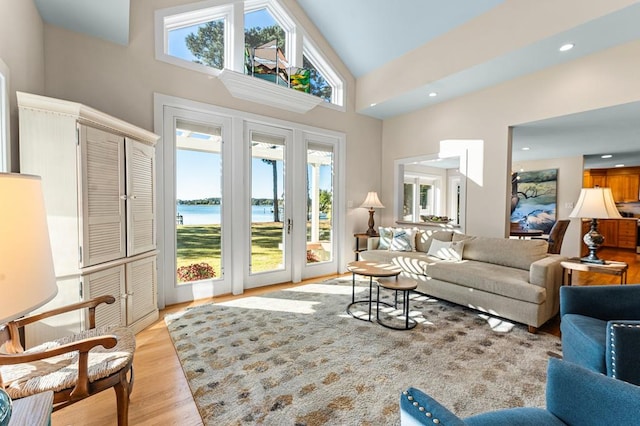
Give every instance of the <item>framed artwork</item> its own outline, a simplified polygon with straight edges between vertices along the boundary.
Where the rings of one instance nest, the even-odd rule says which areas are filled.
[[[549,233],[556,220],[557,188],[557,168],[538,171],[514,172],[511,178],[511,211],[510,222],[519,224],[522,229],[529,229],[542,230],[545,234]]]

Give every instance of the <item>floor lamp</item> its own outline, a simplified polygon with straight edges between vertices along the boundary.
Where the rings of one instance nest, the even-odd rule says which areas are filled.
[[[378,236],[378,234],[374,227],[374,208],[384,208],[378,197],[377,192],[369,192],[366,198],[360,207],[363,208],[368,208],[369,213],[368,230],[366,231],[366,235],[371,236]]]
[[[568,217],[575,218],[587,218],[591,219],[591,223],[590,230],[584,235],[583,240],[589,250],[589,254],[585,257],[581,258],[581,261],[586,263],[603,264],[606,262],[597,257],[596,251],[604,243],[604,236],[598,232],[598,219],[610,219],[621,218],[614,201],[612,193],[610,188],[604,188],[597,187],[593,188],[582,188],[579,198],[574,209]]]
[[[0,199],[5,200],[11,207],[5,205],[0,211],[0,330],[7,327],[6,323],[25,315],[38,308],[54,298],[58,290],[56,282],[40,177],[20,174],[0,173]],[[0,416],[11,417],[11,401],[4,389],[1,374],[0,377]]]

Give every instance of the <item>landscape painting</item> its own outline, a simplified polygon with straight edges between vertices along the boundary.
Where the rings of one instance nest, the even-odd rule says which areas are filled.
[[[511,187],[511,223],[518,223],[522,229],[527,229],[542,230],[545,234],[549,233],[556,220],[557,186],[557,168],[538,171],[515,172],[512,174]]]

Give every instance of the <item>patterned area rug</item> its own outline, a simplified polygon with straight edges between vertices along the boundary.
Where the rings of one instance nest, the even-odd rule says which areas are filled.
[[[223,303],[202,305],[165,318],[204,425],[399,425],[399,394],[410,385],[426,391],[458,415],[465,416],[493,409],[520,406],[544,406],[547,361],[549,356],[561,356],[560,338],[543,333],[529,334],[524,325],[514,325],[462,307],[417,294],[412,295],[410,316],[418,321],[418,325],[410,331],[389,330],[374,322],[361,321],[346,314],[345,310],[351,299],[351,279],[341,279],[322,282]],[[368,296],[368,282],[359,282],[356,299]],[[380,310],[390,322],[399,312],[389,308]],[[369,315],[365,305],[361,305],[363,314]]]

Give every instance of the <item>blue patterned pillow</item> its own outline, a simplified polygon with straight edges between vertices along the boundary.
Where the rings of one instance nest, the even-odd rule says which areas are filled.
[[[393,231],[393,236],[391,241],[389,250],[394,251],[405,251],[410,252],[414,250],[412,242],[412,238],[415,239],[415,235],[412,230],[408,229],[397,229]]]

